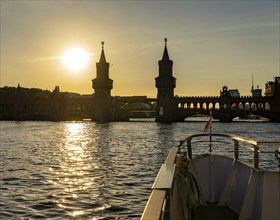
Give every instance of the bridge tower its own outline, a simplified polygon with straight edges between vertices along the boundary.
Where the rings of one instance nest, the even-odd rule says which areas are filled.
[[[176,105],[174,98],[174,89],[176,86],[176,78],[174,78],[172,74],[173,70],[173,61],[169,59],[169,57],[167,47],[167,38],[165,38],[165,45],[162,60],[158,61],[159,69],[159,76],[155,78],[156,84],[157,90],[158,88],[157,97],[156,118],[157,123],[158,122],[170,122],[175,121]]]
[[[95,121],[105,122],[108,121],[112,121],[113,119],[112,102],[111,91],[113,87],[113,80],[109,78],[109,66],[110,64],[106,62],[106,60],[104,50],[104,42],[102,42],[102,49],[100,59],[98,63],[96,63],[96,78],[92,80],[92,88],[94,89],[93,104],[93,111],[92,120]]]
[[[273,113],[273,117],[269,120],[275,122],[280,122],[280,75],[279,77],[275,77],[275,80],[272,86],[271,103],[271,110]]]
[[[220,119],[218,119],[222,122],[230,122],[232,121],[231,114],[231,100],[230,93],[227,86],[223,86],[222,91],[220,91],[220,96],[219,100],[220,108]]]

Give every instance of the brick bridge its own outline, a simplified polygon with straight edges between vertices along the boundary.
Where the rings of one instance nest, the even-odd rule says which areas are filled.
[[[208,115],[211,108],[213,117],[221,121],[228,122],[232,121],[233,118],[246,115],[250,113],[268,118],[271,121],[280,122],[280,77],[276,77],[274,82],[270,83],[270,94],[266,96],[242,97],[239,96],[233,97],[225,85],[220,92],[220,96],[206,97],[182,97],[174,96],[174,90],[176,86],[176,79],[173,75],[173,61],[169,59],[169,56],[167,48],[167,42],[166,40],[162,60],[158,61],[159,69],[159,76],[155,78],[157,90],[156,121],[161,122],[168,122],[183,121],[188,117],[198,114],[204,114]]]
[[[222,96],[204,97],[175,97],[175,105],[177,106],[176,113],[176,121],[182,121],[189,117],[199,114],[209,115],[209,111],[212,111],[213,118],[223,121],[227,122],[232,121],[233,118],[238,117],[244,117],[250,114],[259,116],[264,117],[272,121],[279,121],[279,112],[277,112],[279,104],[279,98],[267,97],[263,96],[259,97],[252,97],[248,96],[234,97],[226,96],[220,95]]]

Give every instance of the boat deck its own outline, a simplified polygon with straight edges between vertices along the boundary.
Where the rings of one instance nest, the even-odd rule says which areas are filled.
[[[199,220],[210,219],[221,220],[225,219],[230,220],[237,220],[254,219],[258,220],[275,219],[280,219],[280,212],[279,208],[280,204],[280,172],[270,171],[259,169],[260,142],[239,137],[221,134],[211,134],[214,136],[230,138],[234,143],[233,157],[222,155],[212,154],[211,143],[209,153],[203,154],[193,157],[192,146],[191,140],[198,137],[207,136],[209,134],[198,134],[190,137],[180,142],[180,145],[172,148],[165,162],[162,166],[153,185],[151,195],[142,216],[142,220],[172,219],[179,220]],[[251,145],[248,149],[253,151],[253,160],[251,165],[240,159],[239,150],[241,146],[238,142],[245,142]],[[271,145],[280,147],[280,142],[271,143]],[[267,145],[268,143],[263,142],[261,143]]]
[[[193,220],[203,220],[207,219],[224,220],[238,220],[238,214],[228,207],[226,206],[219,206],[216,204],[212,204],[208,203],[207,205],[201,205],[197,207],[194,211]]]

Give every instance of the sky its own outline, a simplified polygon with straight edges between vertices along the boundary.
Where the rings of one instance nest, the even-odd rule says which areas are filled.
[[[105,41],[104,48],[106,59],[110,64],[109,74],[113,82],[112,96],[121,96],[144,95],[150,97],[156,97],[155,79],[158,75],[158,61],[162,58],[164,47],[164,38],[168,39],[167,45],[170,59],[173,59],[173,75],[177,80],[177,85],[174,91],[175,95],[182,96],[210,96],[219,95],[223,86],[227,85],[229,89],[238,89],[242,95],[250,95],[253,74],[255,89],[258,85],[264,91],[264,84],[280,74],[279,16],[280,12],[279,0],[273,1],[266,0],[224,1],[187,1],[167,1],[161,0],[147,1],[141,0],[105,1],[29,0],[1,0],[1,30],[0,34],[1,46],[1,86],[15,86],[19,84],[23,87],[53,90],[58,85],[61,91],[74,92],[82,94],[89,94],[94,93],[91,80],[96,77],[96,64],[99,60],[101,52],[101,42]],[[91,55],[88,65],[82,70],[77,72],[70,71],[58,57],[62,55],[64,51],[73,47],[78,47],[82,48]]]

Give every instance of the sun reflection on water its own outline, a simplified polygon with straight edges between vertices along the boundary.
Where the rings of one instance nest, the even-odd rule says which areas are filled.
[[[80,216],[85,213],[83,212],[85,211],[75,211],[69,214],[73,217],[75,217]]]
[[[80,217],[85,214],[85,210],[77,205],[72,204],[82,203],[84,198],[82,198],[83,194],[88,193],[89,188],[94,184],[95,177],[90,174],[91,170],[96,168],[96,164],[92,162],[92,158],[90,152],[88,148],[91,140],[88,136],[88,132],[86,132],[86,124],[78,122],[74,122],[70,123],[66,123],[63,130],[64,138],[64,142],[60,146],[59,169],[53,170],[57,178],[51,182],[56,185],[62,190],[59,192],[58,203],[57,205],[68,213],[70,219],[75,219]]]

